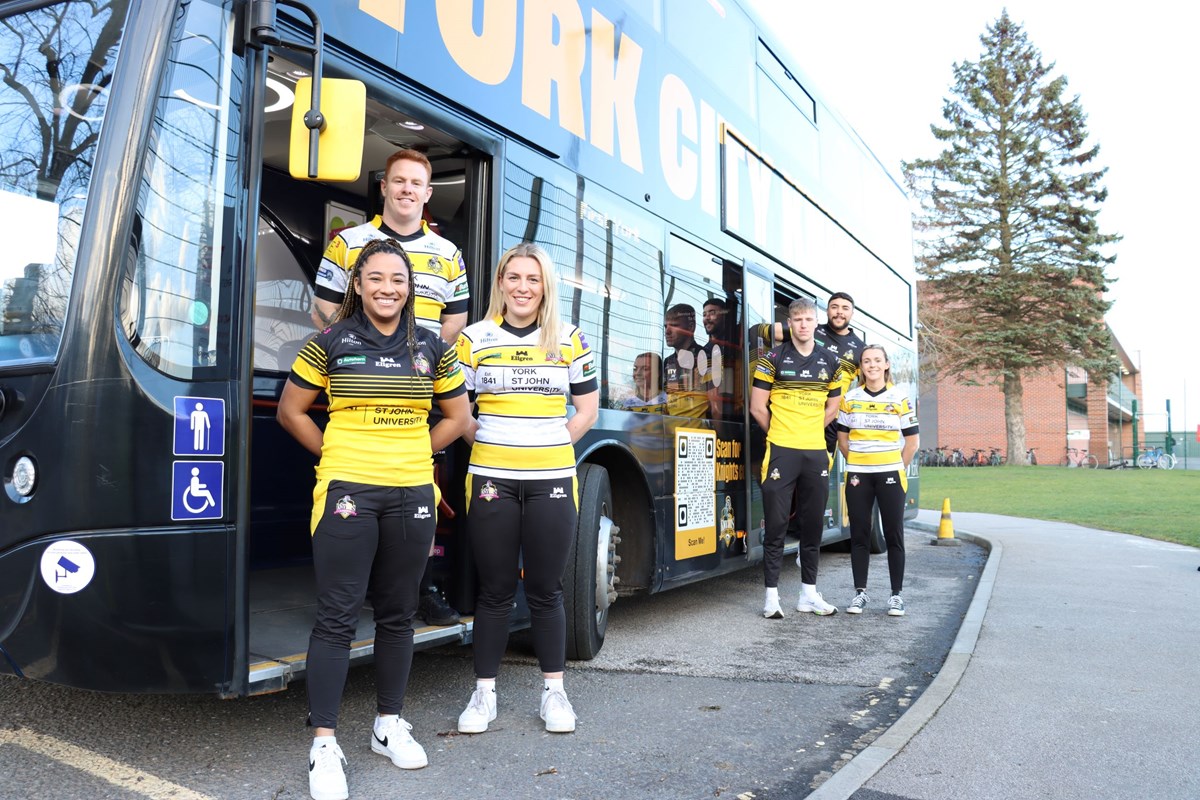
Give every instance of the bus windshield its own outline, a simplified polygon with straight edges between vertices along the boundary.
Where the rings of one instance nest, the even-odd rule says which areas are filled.
[[[0,30],[0,205],[0,239],[5,243],[0,255],[0,366],[55,360],[69,303],[82,218],[92,176],[92,165],[127,8],[121,0],[98,6],[83,0],[66,0],[4,17]]]

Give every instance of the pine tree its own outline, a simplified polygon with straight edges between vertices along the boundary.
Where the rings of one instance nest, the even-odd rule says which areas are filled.
[[[1107,169],[1090,168],[1100,149],[1087,143],[1086,118],[1078,97],[1066,98],[1067,78],[1051,76],[1055,64],[1044,65],[1040,53],[1006,11],[979,37],[985,49],[978,61],[953,65],[954,82],[942,108],[946,127],[930,126],[945,148],[936,159],[918,159],[903,164],[908,185],[922,203],[916,224],[920,252],[922,357],[942,378],[972,376],[997,384],[1003,390],[1009,464],[1021,464],[1026,450],[1022,377],[1068,365],[1083,367],[1102,387],[1115,368],[1113,349],[1104,316],[1109,307],[1105,267],[1116,259],[1105,251],[1121,237],[1100,232],[1097,216],[1107,192],[1100,182]]]

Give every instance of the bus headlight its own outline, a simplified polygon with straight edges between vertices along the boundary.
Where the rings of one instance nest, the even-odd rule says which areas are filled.
[[[15,463],[12,475],[12,487],[20,497],[27,497],[31,495],[36,485],[37,471],[33,460],[27,456],[22,456]]]

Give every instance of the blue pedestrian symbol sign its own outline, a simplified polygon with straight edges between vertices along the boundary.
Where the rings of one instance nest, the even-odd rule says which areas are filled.
[[[174,401],[174,445],[173,454],[179,456],[223,456],[225,437],[225,400],[218,398],[175,396]]]
[[[224,463],[217,461],[174,461],[173,465],[172,484],[172,519],[177,521],[219,519],[223,516],[222,509]]]

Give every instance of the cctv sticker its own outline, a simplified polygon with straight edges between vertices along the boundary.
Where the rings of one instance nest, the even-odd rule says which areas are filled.
[[[91,552],[83,545],[74,541],[67,540],[54,542],[47,547],[42,556],[40,566],[43,579],[53,591],[63,594],[73,594],[85,588],[91,581],[95,573],[95,563]]]

